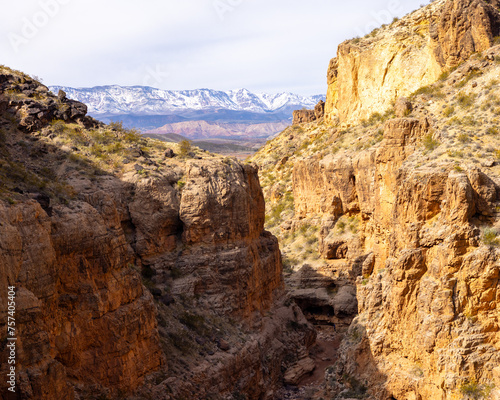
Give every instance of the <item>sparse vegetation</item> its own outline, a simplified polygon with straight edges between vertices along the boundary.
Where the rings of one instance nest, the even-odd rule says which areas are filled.
[[[464,395],[464,399],[471,400],[478,400],[485,399],[489,398],[489,396],[494,386],[490,385],[480,384],[474,381],[470,381],[463,384],[460,388],[460,392]]]
[[[179,142],[179,155],[184,158],[188,157],[190,155],[188,154],[192,152],[192,145],[190,141],[186,140],[183,140]]]
[[[443,98],[446,96],[445,95],[441,90],[443,86],[442,82],[441,84],[435,84],[424,86],[418,89],[413,93],[412,93],[410,97],[413,98],[420,95],[424,95],[435,98]]]
[[[472,70],[470,73],[459,82],[455,85],[459,88],[461,88],[463,87],[470,81],[475,78],[480,77],[483,73],[482,71],[478,70]]]
[[[482,242],[487,246],[499,246],[500,244],[500,240],[498,236],[499,232],[496,229],[492,228],[484,228],[483,232],[482,233]]]
[[[436,140],[433,137],[432,133],[430,133],[425,136],[424,137],[422,142],[426,150],[430,152],[434,150],[438,147],[440,143]]]

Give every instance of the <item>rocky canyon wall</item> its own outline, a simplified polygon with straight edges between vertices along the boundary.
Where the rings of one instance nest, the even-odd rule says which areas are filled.
[[[436,81],[442,73],[468,59],[472,54],[489,48],[500,31],[500,16],[498,0],[491,1],[473,0],[437,0],[399,20],[375,30],[367,36],[346,41],[339,45],[336,58],[332,59],[328,68],[327,79],[328,88],[325,109],[325,120],[329,123],[340,123],[346,126],[350,126],[370,117],[374,113],[383,113],[392,107],[398,97],[409,95],[420,88]]]
[[[461,388],[472,382],[481,382],[485,387],[499,387],[500,338],[498,281],[500,268],[500,249],[483,243],[479,227],[493,223],[500,217],[500,179],[486,175],[479,167],[455,168],[447,163],[428,163],[419,168],[415,151],[422,139],[434,131],[428,119],[393,119],[386,123],[383,140],[378,148],[358,152],[298,160],[293,171],[293,183],[296,218],[321,218],[323,222],[321,243],[324,248],[338,248],[339,233],[333,235],[338,219],[345,215],[359,220],[359,231],[344,241],[345,251],[324,254],[327,258],[346,259],[359,264],[357,283],[358,315],[349,329],[340,351],[341,358],[326,376],[329,393],[333,398],[357,383],[367,389],[372,399],[461,399]]]

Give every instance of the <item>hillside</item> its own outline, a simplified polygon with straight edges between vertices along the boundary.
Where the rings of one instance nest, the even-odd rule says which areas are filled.
[[[255,167],[177,144],[144,138],[136,131],[124,129],[120,124],[104,125],[87,116],[85,104],[51,94],[46,87],[21,72],[2,66],[0,70],[0,278],[4,288],[15,287],[10,300],[5,289],[0,293],[0,358],[6,361],[13,351],[7,330],[7,301],[14,301],[16,311],[8,314],[15,323],[15,398],[45,400],[102,399],[153,399],[261,398],[282,386],[283,376],[297,376],[297,363],[307,358],[316,333],[284,291],[281,258],[276,238],[264,230],[264,202]],[[6,377],[9,363],[1,361],[0,372]],[[9,393],[3,383],[0,398],[7,399]]]
[[[290,123],[284,121],[280,122],[255,124],[233,123],[218,123],[203,121],[191,121],[187,122],[183,122],[168,124],[156,129],[148,131],[145,133],[159,134],[174,133],[188,137],[190,139],[215,138],[242,139],[252,140],[259,139],[261,140],[270,137],[286,128]]]
[[[266,227],[278,237],[283,256],[286,285],[308,319],[316,324],[319,334],[331,332],[333,323],[342,340],[338,355],[325,369],[323,383],[309,390],[309,398],[432,399],[500,399],[500,327],[499,323],[500,217],[500,48],[498,43],[500,6],[494,2],[453,0],[437,1],[365,37],[341,43],[338,57],[331,62],[328,78],[330,84],[325,118],[289,127],[258,152],[251,160],[260,166],[259,173],[266,200]],[[387,58],[412,60],[414,68],[424,68],[409,79],[401,67],[385,69],[385,78],[379,81],[376,74],[384,70]],[[441,48],[430,53],[422,47],[439,37]],[[396,40],[414,31],[416,43]],[[358,89],[357,96],[346,95],[354,81]],[[346,60],[349,55],[357,69]]]

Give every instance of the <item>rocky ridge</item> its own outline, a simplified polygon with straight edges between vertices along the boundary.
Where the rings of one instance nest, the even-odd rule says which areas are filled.
[[[345,126],[350,126],[370,117],[373,112],[384,113],[398,97],[407,96],[421,87],[436,82],[442,73],[468,59],[472,54],[488,49],[500,34],[500,5],[498,0],[487,1],[479,0],[437,0],[389,25],[376,29],[364,38],[357,38],[343,42],[338,48],[337,56],[331,60],[327,74],[328,88],[325,109],[325,120],[330,123],[338,121]]]

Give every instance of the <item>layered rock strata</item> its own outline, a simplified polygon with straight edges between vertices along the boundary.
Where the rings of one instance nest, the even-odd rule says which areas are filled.
[[[390,108],[398,97],[409,95],[421,87],[437,81],[442,73],[468,59],[472,54],[488,49],[500,33],[500,14],[498,1],[466,0],[438,0],[389,25],[375,30],[365,37],[346,41],[339,45],[337,55],[329,64],[327,76],[328,91],[325,107],[325,121],[350,126],[370,117],[375,112],[381,113]]]
[[[433,399],[459,395],[464,386],[472,382],[480,382],[479,389],[499,384],[495,369],[500,361],[498,295],[499,249],[481,243],[480,227],[498,221],[500,200],[500,182],[488,176],[478,166],[460,170],[444,162],[416,169],[411,157],[422,138],[432,135],[433,129],[427,119],[396,119],[386,122],[383,141],[378,148],[326,157],[321,160],[307,159],[296,162],[293,174],[296,217],[320,216],[323,221],[322,244],[326,258],[343,259],[357,276],[358,315],[350,326],[340,352],[341,358],[327,376],[329,395],[335,396],[368,389],[369,396],[379,399]],[[343,215],[357,218],[360,223],[358,232],[339,243],[338,234],[333,234],[336,221]]]

